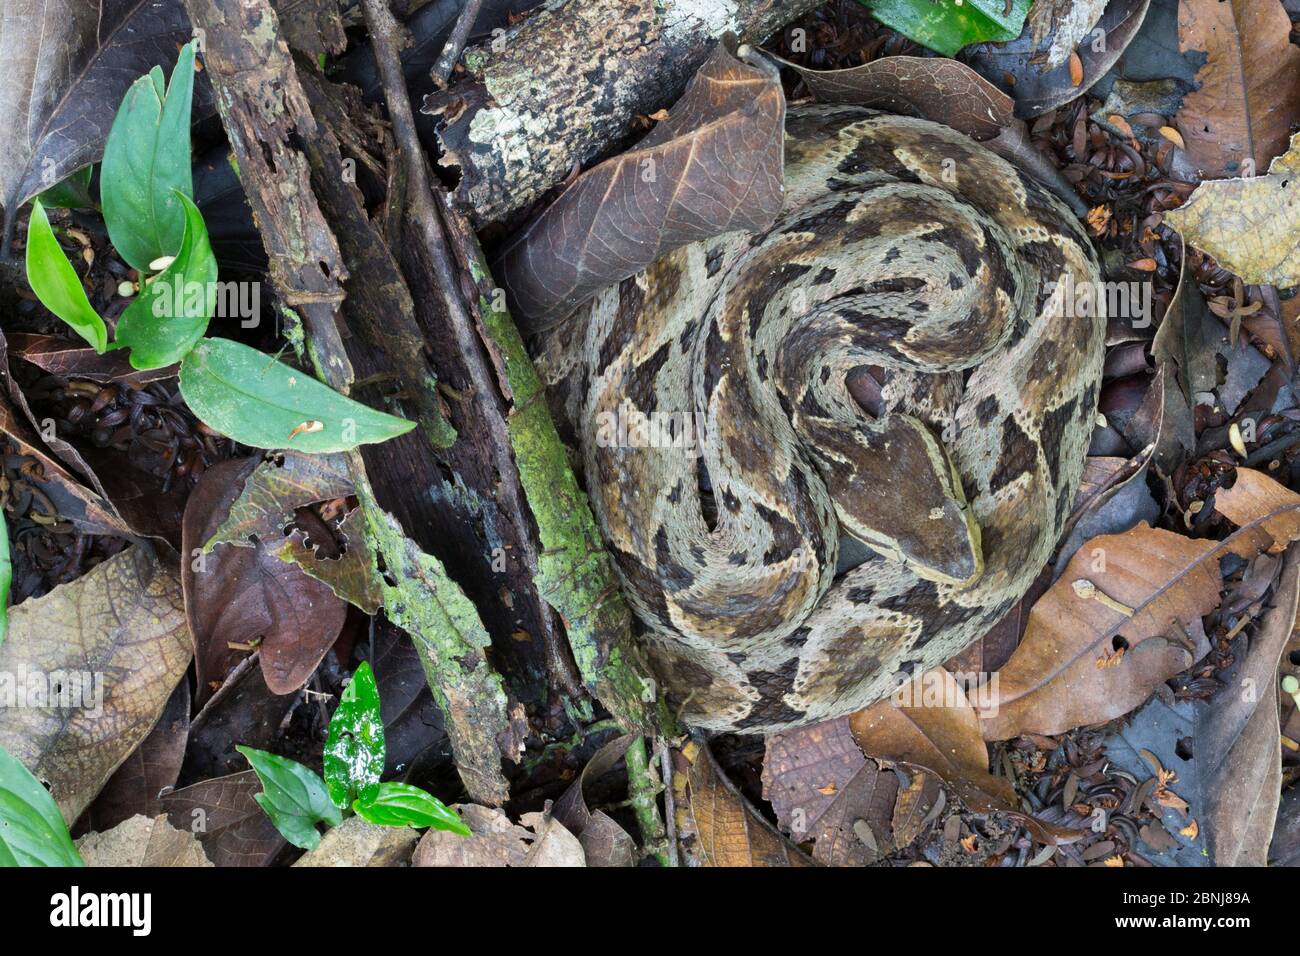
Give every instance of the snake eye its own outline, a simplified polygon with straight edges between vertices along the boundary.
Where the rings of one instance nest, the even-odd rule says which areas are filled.
[[[885,406],[883,395],[883,387],[888,377],[887,372],[879,366],[862,365],[851,369],[846,376],[846,386],[854,399],[872,418],[879,418],[884,414]]]

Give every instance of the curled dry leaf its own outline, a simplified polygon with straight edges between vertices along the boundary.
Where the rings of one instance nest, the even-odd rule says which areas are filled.
[[[77,841],[78,850],[89,867],[210,867],[214,865],[207,857],[195,833],[188,830],[179,830],[170,823],[164,814],[152,818],[142,815],[133,816],[107,831],[89,833]]]
[[[319,547],[300,529],[296,529],[287,536],[277,554],[281,560],[293,562],[311,577],[328,585],[338,597],[358,607],[367,614],[375,614],[383,604],[382,580],[376,570],[377,563],[365,531],[365,518],[360,508],[354,508],[344,518],[337,530],[345,551],[336,556],[322,554]]]
[[[687,773],[689,788],[689,811],[697,844],[706,865],[718,867],[806,867],[814,864],[758,814],[726,778],[705,744],[691,748],[696,751]]]
[[[638,854],[636,843],[630,834],[603,810],[590,811],[584,791],[588,784],[607,774],[624,755],[636,737],[632,735],[623,735],[604,744],[590,760],[553,807],[554,817],[579,839],[588,865],[594,867],[635,866]]]
[[[1251,0],[1182,0],[1178,5],[1179,46],[1185,55],[1201,56],[1203,62],[1196,74],[1194,87],[1184,98],[1176,122],[1184,137],[1187,154],[1205,177],[1254,176],[1287,148],[1290,125],[1300,113],[1300,49],[1290,43],[1290,22],[1282,3]]]
[[[283,561],[272,552],[270,543],[258,542],[253,548],[220,544],[209,554],[202,548],[222,524],[255,464],[252,459],[225,461],[207,470],[188,500],[182,529],[183,553],[191,558],[181,563],[186,613],[193,635],[198,683],[197,699],[201,704],[211,696],[214,684],[224,680],[231,669],[255,647],[259,649],[261,665],[268,689],[280,695],[294,692],[305,683],[342,630],[347,605],[326,584],[308,576],[297,564]]]
[[[93,347],[64,338],[48,335],[24,333],[9,333],[7,337],[11,354],[32,364],[51,374],[84,379],[102,383],[113,382],[125,385],[138,386],[175,377],[179,369],[176,365],[147,370],[136,370],[131,366],[127,351],[118,349],[99,354]]]
[[[353,494],[354,488],[348,469],[346,457],[340,454],[310,455],[289,451],[279,456],[260,462],[244,482],[226,517],[204,546],[207,551],[221,542],[251,548],[255,537],[268,542],[278,540],[286,527],[293,522],[296,508]]]
[[[898,56],[889,56],[854,67],[836,70],[813,70],[777,57],[772,57],[798,73],[818,101],[867,106],[898,114],[923,118],[942,123],[981,141],[995,138],[1014,119],[1014,101],[965,64],[953,59]]]
[[[491,867],[524,866],[535,835],[523,827],[511,822],[502,810],[473,804],[464,804],[452,807],[472,832],[472,836],[466,837],[446,831],[431,829],[422,836],[412,859],[412,865],[419,867]]]
[[[1185,240],[1213,256],[1225,268],[1239,275],[1247,283],[1286,287],[1300,283],[1300,167],[1300,132],[1290,139],[1290,149],[1274,159],[1266,176],[1203,182],[1183,206],[1166,214],[1166,220],[1183,235]]]
[[[116,769],[150,732],[191,662],[191,644],[184,617],[179,579],[146,546],[136,546],[112,557],[74,581],[59,586],[45,596],[24,602],[9,612],[9,634],[0,651],[0,744],[47,784],[67,821],[75,821]],[[44,701],[33,698],[33,689],[47,691]]]
[[[632,150],[601,164],[579,177],[563,194],[506,246],[494,271],[509,293],[515,315],[528,332],[545,328],[601,288],[631,276],[670,250],[733,230],[761,231],[772,224],[783,202],[784,98],[777,71],[739,61],[720,44],[695,76],[668,116]]]

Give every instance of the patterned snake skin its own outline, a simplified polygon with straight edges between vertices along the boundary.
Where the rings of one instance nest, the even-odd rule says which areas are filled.
[[[674,251],[642,273],[603,292],[549,336],[541,362],[556,404],[578,438],[589,493],[663,688],[691,726],[763,734],[852,712],[886,696],[903,677],[941,664],[981,636],[1018,601],[1048,559],[1071,508],[1095,416],[1103,353],[1105,316],[1067,318],[1051,293],[1057,281],[1096,282],[1099,268],[1089,239],[1063,205],[997,155],[941,125],[844,106],[792,107],[787,118],[785,208],[773,228],[758,237],[734,233]],[[843,535],[868,545],[866,561],[836,576]]]

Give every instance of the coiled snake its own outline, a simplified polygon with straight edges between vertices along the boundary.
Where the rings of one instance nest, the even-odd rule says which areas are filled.
[[[1088,237],[1062,204],[1004,160],[946,126],[844,106],[792,107],[786,131],[786,204],[776,224],[763,235],[729,234],[671,252],[640,274],[606,290],[552,334],[541,361],[555,400],[576,432],[592,505],[644,631],[643,638],[663,687],[690,724],[704,729],[772,732],[854,711],[886,696],[903,677],[939,665],[981,636],[1018,601],[1048,559],[1071,508],[1095,415],[1103,352],[1104,316],[1067,317],[1052,293],[1056,282],[1096,283],[1098,264]],[[866,560],[836,576],[843,534],[869,547]]]

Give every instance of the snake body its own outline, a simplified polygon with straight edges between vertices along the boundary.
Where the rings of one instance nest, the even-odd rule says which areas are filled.
[[[1096,411],[1104,341],[1104,316],[1066,317],[1054,283],[1098,281],[1098,260],[1085,233],[1061,203],[999,156],[945,126],[853,107],[804,105],[786,116],[786,205],[774,226],[761,235],[730,234],[675,250],[578,310],[549,340],[539,363],[580,447],[587,488],[661,686],[689,724],[705,729],[768,733],[852,712],[886,696],[907,676],[939,665],[981,636],[1020,599],[1048,559],[1071,508]],[[862,542],[855,567],[839,560],[849,538]]]

